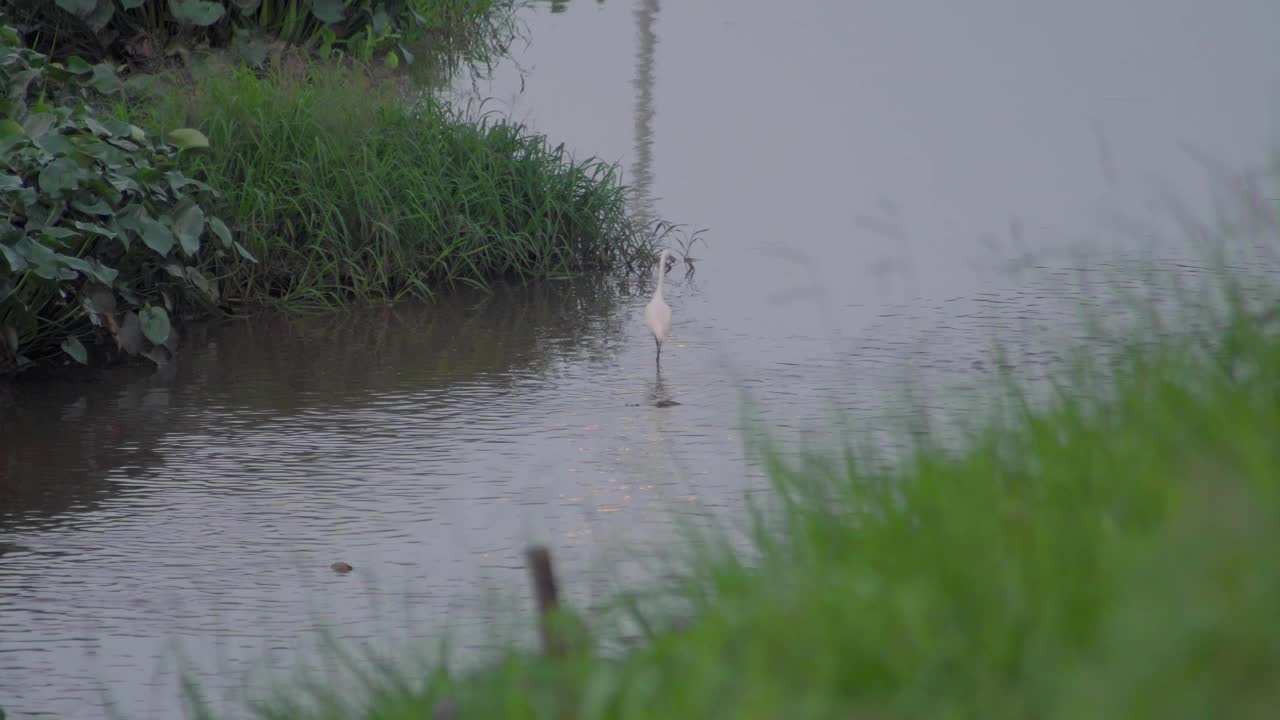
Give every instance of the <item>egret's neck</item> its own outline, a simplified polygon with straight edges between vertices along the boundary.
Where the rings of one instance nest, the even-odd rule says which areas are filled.
[[[661,254],[655,271],[657,275],[657,282],[654,297],[662,298],[662,293],[665,274],[664,270],[669,251],[664,250]]]

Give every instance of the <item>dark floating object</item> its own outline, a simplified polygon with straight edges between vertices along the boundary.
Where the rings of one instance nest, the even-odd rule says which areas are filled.
[[[673,400],[667,399],[659,400],[654,403],[654,407],[661,408],[676,406],[682,404]]]
[[[338,573],[349,573],[354,568],[346,562],[338,561],[331,565],[332,570]]]

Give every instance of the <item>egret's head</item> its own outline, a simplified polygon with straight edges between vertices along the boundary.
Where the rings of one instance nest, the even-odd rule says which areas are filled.
[[[659,262],[662,266],[662,269],[664,274],[670,271],[677,261],[673,256],[669,248],[663,248],[660,254]]]

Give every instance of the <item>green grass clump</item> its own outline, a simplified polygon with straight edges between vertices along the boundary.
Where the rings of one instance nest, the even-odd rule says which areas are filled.
[[[518,125],[472,118],[430,99],[407,103],[389,83],[375,81],[359,68],[281,63],[268,77],[245,69],[214,73],[198,80],[190,92],[172,93],[142,109],[143,123],[157,130],[188,125],[201,129],[210,139],[211,151],[192,160],[190,170],[223,191],[240,239],[261,262],[235,284],[246,299],[332,303],[350,299],[379,300],[430,295],[437,287],[458,284],[480,286],[502,277],[532,278],[638,266],[652,253],[653,234],[630,219],[616,167],[595,159],[576,161],[562,148]]]
[[[1033,410],[1024,393],[1009,393],[1001,422],[971,436],[963,451],[922,448],[904,462],[870,463],[855,452],[785,454],[765,444],[762,449],[776,491],[774,504],[752,515],[747,552],[730,550],[728,542],[697,543],[693,563],[675,596],[692,622],[680,629],[658,630],[625,655],[588,648],[566,659],[550,660],[515,651],[480,673],[439,671],[424,682],[397,677],[372,681],[373,705],[323,698],[317,707],[284,701],[262,709],[262,717],[493,718],[1270,718],[1280,698],[1280,576],[1274,555],[1280,539],[1280,348],[1275,325],[1235,308],[1212,343],[1176,338],[1082,367],[1058,387],[1056,400]],[[649,627],[663,628],[661,594],[648,601]]]

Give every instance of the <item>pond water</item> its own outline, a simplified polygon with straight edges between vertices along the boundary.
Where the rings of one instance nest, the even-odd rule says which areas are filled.
[[[1004,340],[1018,369],[1034,377],[1058,358],[1043,338],[1070,333],[1074,310],[1118,288],[1108,272],[1125,256],[1195,273],[1174,225],[1158,221],[1164,191],[1211,210],[1204,159],[1233,170],[1256,166],[1273,146],[1280,89],[1280,5],[1264,0],[1220,4],[1194,0],[1066,3],[714,0],[688,2],[572,0],[528,10],[528,40],[487,79],[457,84],[459,99],[478,97],[585,154],[619,159],[644,212],[708,229],[690,277],[680,263],[667,278],[675,324],[659,374],[640,314],[652,285],[609,280],[558,282],[334,317],[260,318],[192,329],[178,363],[164,370],[124,369],[5,389],[0,397],[0,703],[12,716],[106,717],[108,704],[131,719],[179,715],[178,656],[190,657],[201,683],[229,718],[239,715],[232,689],[263,668],[284,669],[313,654],[321,625],[348,641],[403,646],[442,627],[486,627],[485,591],[522,595],[526,583],[520,553],[531,540],[551,543],[574,601],[600,597],[628,552],[675,540],[672,518],[683,510],[729,512],[761,481],[744,452],[740,413],[745,393],[784,434],[822,427],[835,409],[869,432],[894,423],[904,377],[939,385],[980,381],[991,374],[990,342]],[[356,567],[342,576],[328,568],[337,559]]]

